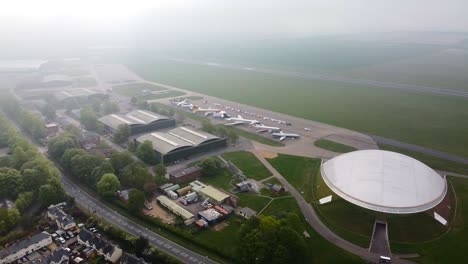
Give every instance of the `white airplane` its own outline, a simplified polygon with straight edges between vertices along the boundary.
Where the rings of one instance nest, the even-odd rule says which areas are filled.
[[[281,131],[278,133],[273,133],[272,136],[275,137],[279,137],[279,140],[282,141],[286,139],[286,138],[290,138],[295,139],[300,137],[300,135],[299,134],[291,133],[284,133]]]
[[[190,103],[187,103],[179,105],[181,107],[191,109],[189,110],[193,109],[194,105]]]
[[[311,131],[311,129],[309,128],[304,128],[305,131]]]
[[[206,108],[201,108],[198,106],[194,106],[192,110],[192,111],[196,113],[199,112],[206,112],[204,113],[208,112],[215,113],[213,112],[218,112],[222,111],[219,109],[215,109],[210,107]]]
[[[226,118],[230,118],[229,113],[228,115],[225,111],[221,111],[219,112],[213,113],[213,117],[217,118],[221,118],[225,119]]]
[[[232,126],[243,124],[249,124],[253,125],[256,124],[260,124],[260,122],[256,120],[245,119],[240,115],[236,116],[238,117],[233,117],[227,118],[225,119],[229,121],[233,121],[235,122],[225,124],[225,125]]]
[[[262,130],[268,131],[271,132],[280,132],[281,130],[282,129],[278,127],[266,126],[262,124],[256,124],[258,125],[254,125],[254,127],[259,129],[261,129],[256,132],[258,132]]]
[[[178,102],[174,102],[174,104],[178,105],[176,106],[181,106],[185,104],[188,104],[188,100],[187,99],[183,99],[185,100]]]

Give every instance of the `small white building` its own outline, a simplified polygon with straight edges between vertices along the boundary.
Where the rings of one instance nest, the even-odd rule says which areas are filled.
[[[11,246],[0,251],[0,264],[11,263],[27,255],[40,249],[41,248],[46,246],[52,243],[51,235],[44,231],[44,232],[36,234],[31,237],[22,240],[12,245]]]

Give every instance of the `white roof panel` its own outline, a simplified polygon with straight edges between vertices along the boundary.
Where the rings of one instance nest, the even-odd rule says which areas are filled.
[[[421,212],[432,208],[442,201],[447,191],[446,180],[432,169],[415,159],[398,153],[379,150],[364,150],[343,154],[325,162],[322,166],[322,176],[326,184],[337,194],[344,199],[365,208],[382,212],[402,214]]]

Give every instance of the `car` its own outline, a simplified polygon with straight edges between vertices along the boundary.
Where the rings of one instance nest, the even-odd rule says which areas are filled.
[[[58,239],[57,237],[57,242],[60,244],[64,244],[66,241],[64,238],[60,237]]]
[[[304,128],[305,131],[311,131],[311,129],[309,128]]]
[[[84,226],[84,224],[83,223],[79,223],[78,226],[78,228],[83,228]]]
[[[70,238],[73,238],[74,236],[74,234],[70,231],[68,231],[67,234]]]
[[[63,249],[67,252],[71,252],[71,249],[69,248],[65,248]]]
[[[287,122],[286,124],[287,126],[291,126],[293,125],[289,122]]]

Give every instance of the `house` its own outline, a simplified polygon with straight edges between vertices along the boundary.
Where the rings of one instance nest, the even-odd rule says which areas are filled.
[[[245,192],[249,191],[251,187],[250,186],[249,182],[247,181],[243,181],[241,182],[236,184],[236,190],[240,192]]]
[[[243,207],[242,209],[241,207],[239,211],[238,209],[238,214],[242,216],[247,219],[250,219],[251,217],[256,215],[257,213],[256,211],[252,210],[253,209],[247,207]]]
[[[79,232],[77,240],[81,245],[85,245],[95,250],[96,250],[97,254],[102,255],[108,261],[115,263],[119,260],[122,255],[122,250],[118,247],[113,245],[101,238],[96,236],[91,232],[85,229],[81,229],[80,234]]]
[[[44,231],[44,232],[36,234],[32,236],[22,240],[12,245],[11,246],[0,251],[0,264],[11,263],[35,251],[52,243],[51,235]]]
[[[148,264],[143,259],[139,258],[134,255],[128,254],[129,253],[124,253],[121,258],[120,260],[120,264]]]
[[[285,190],[284,186],[275,184],[271,186],[270,185],[270,189],[272,193],[277,195],[285,192]]]
[[[0,199],[0,208],[7,209],[11,209],[13,207],[14,203],[13,201],[5,198],[6,199]]]
[[[53,123],[50,123],[45,125],[46,131],[47,136],[50,137],[57,135],[59,131],[59,126],[57,124]]]
[[[129,198],[129,192],[133,189],[126,189],[128,190],[117,191],[117,195],[122,201],[127,202],[128,202]]]
[[[201,220],[202,219],[210,225],[217,222],[217,220],[223,216],[224,215],[212,208],[210,208],[203,211],[198,212],[198,216]]]
[[[64,249],[62,248],[59,249],[48,256],[44,258],[33,261],[32,264],[43,264],[41,263],[48,264],[68,264],[70,259],[70,253]]]
[[[57,227],[64,230],[68,230],[76,228],[76,224],[72,216],[69,215],[65,213],[62,209],[62,208],[65,203],[59,203],[61,204],[53,205],[49,206],[47,212],[47,217],[51,220],[56,222]]]
[[[198,179],[201,175],[202,168],[198,166],[192,166],[190,167],[174,171],[170,173],[169,174],[169,178],[172,183],[183,183],[191,181]]]
[[[86,131],[87,132],[83,132],[80,136],[79,143],[80,147],[88,151],[95,148],[99,145],[100,141],[100,135],[92,132]]]

